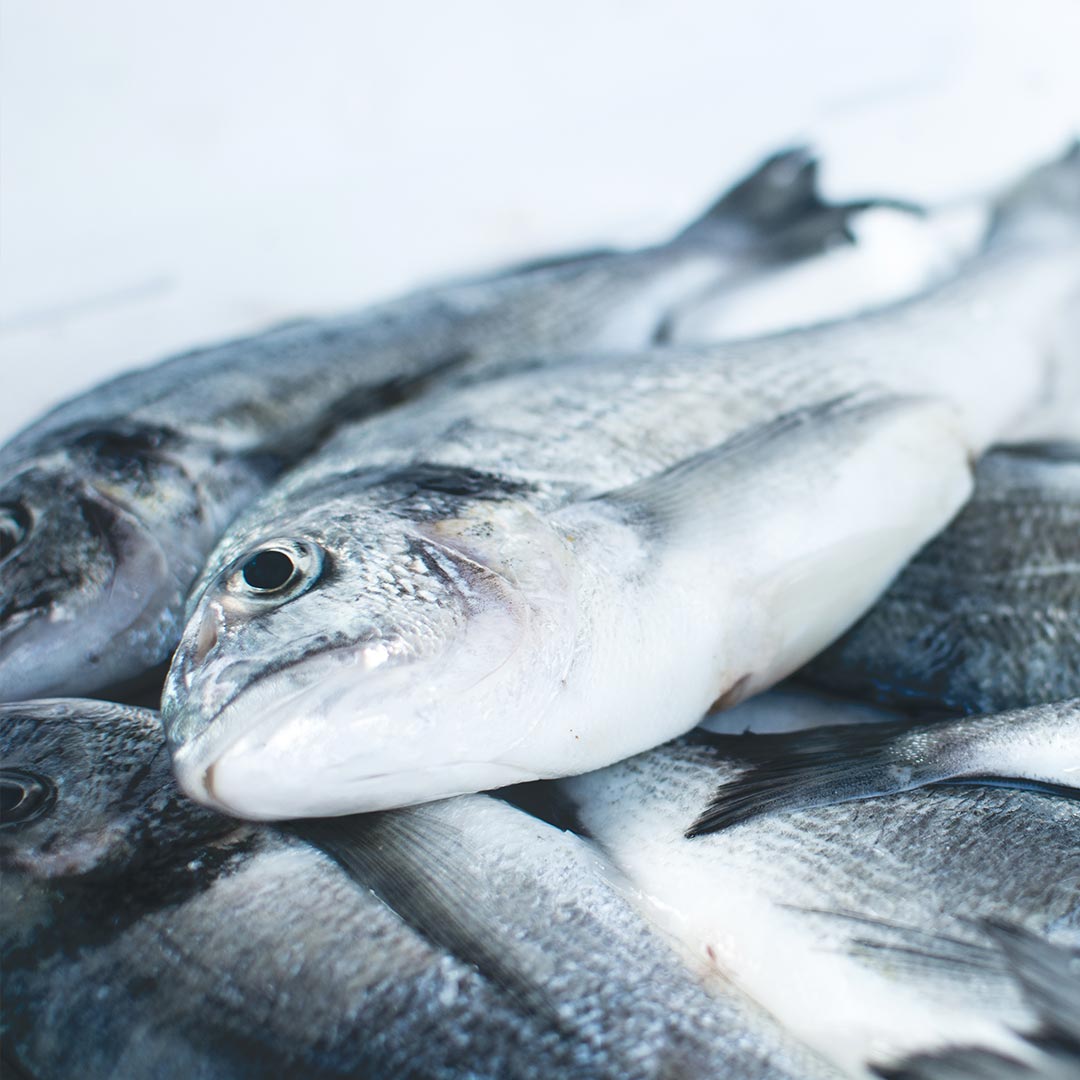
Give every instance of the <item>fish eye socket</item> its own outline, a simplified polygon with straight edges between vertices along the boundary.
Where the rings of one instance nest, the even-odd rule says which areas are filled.
[[[30,524],[30,518],[24,507],[19,504],[0,505],[0,560],[8,557],[21,543],[29,532]]]
[[[269,544],[246,556],[239,564],[231,579],[231,589],[249,597],[278,597],[295,594],[309,587],[318,577],[322,567],[322,557],[319,549],[304,542],[290,540]]]
[[[56,794],[55,787],[48,779],[25,770],[13,769],[0,769],[0,828],[24,824],[46,813],[53,805]]]

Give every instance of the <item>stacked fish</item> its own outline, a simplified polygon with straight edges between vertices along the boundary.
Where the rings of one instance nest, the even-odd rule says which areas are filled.
[[[920,293],[868,310],[854,292],[837,318],[726,343],[717,328],[748,282],[758,289],[852,249],[864,214],[918,214],[895,200],[826,203],[817,192],[815,159],[800,149],[771,157],[670,242],[637,251],[596,250],[437,287],[345,317],[297,322],[126,374],[56,408],[0,449],[0,852],[4,1075],[37,1077],[784,1078],[1080,1076],[1080,145],[997,196],[977,246]]]

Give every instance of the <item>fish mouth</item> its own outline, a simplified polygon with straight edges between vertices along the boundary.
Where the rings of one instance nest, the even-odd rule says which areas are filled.
[[[491,762],[461,762],[370,774],[351,778],[343,789],[326,782],[328,778],[321,774],[300,786],[269,782],[257,769],[233,768],[227,753],[205,769],[198,791],[185,789],[190,796],[215,810],[230,816],[257,821],[276,821],[312,817],[332,817],[394,809],[540,779],[536,773],[514,766]]]
[[[456,744],[453,737],[439,738],[438,731],[460,732],[461,725],[430,717],[445,700],[431,689],[439,682],[438,666],[379,662],[367,669],[362,649],[342,645],[316,657],[301,658],[238,687],[229,685],[230,663],[206,689],[179,703],[175,680],[184,678],[174,669],[163,705],[163,719],[178,785],[189,797],[219,812],[251,820],[282,820],[295,817],[332,816],[398,807],[539,778],[537,773],[502,760],[519,739],[514,733],[490,746]],[[211,716],[201,713],[198,706],[216,682],[225,699]],[[309,668],[298,685],[294,672],[297,667]],[[469,706],[452,702],[464,717]],[[234,662],[242,671],[245,661]]]

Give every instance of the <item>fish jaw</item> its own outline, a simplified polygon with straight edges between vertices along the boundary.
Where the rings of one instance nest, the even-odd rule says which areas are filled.
[[[468,721],[475,697],[467,688],[440,699],[437,689],[448,681],[437,665],[406,664],[365,672],[365,658],[354,649],[344,647],[244,686],[220,711],[205,720],[192,700],[177,711],[167,693],[166,708],[174,772],[181,789],[193,799],[223,813],[252,820],[275,820],[384,810],[538,778],[538,774],[497,760],[499,740],[513,741],[513,723],[500,725],[501,731],[485,732],[487,742],[473,738]]]
[[[547,667],[534,663],[537,612],[506,596],[506,604],[492,603],[436,634],[427,654],[389,635],[362,635],[335,647],[300,654],[282,664],[270,639],[265,656],[231,660],[231,641],[201,654],[202,622],[230,618],[211,597],[205,598],[170,671],[163,701],[163,717],[179,785],[192,798],[226,813],[255,820],[335,815],[396,807],[538,778],[538,772],[517,766],[508,756],[536,719],[519,694],[539,695],[543,687],[533,683]]]

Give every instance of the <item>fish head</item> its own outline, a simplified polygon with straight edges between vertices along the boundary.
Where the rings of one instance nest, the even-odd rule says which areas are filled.
[[[179,629],[185,582],[194,576],[196,564],[163,544],[161,520],[181,518],[190,511],[189,489],[163,484],[161,474],[174,466],[142,458],[130,438],[84,432],[12,465],[0,486],[0,700],[20,700],[47,695],[91,692],[131,677],[164,661]],[[188,535],[200,529],[197,521],[188,526]]]
[[[562,539],[520,499],[447,497],[443,491],[401,494],[393,483],[361,494],[322,495],[299,508],[284,498],[278,515],[234,531],[204,581],[166,682],[163,716],[179,784],[191,797],[228,814],[262,820],[343,814],[406,805],[536,778],[512,763],[512,750],[536,721],[573,643],[570,570]]]
[[[0,705],[0,866],[44,879],[116,873],[160,850],[174,850],[180,833],[192,830],[192,823],[213,817],[181,796],[172,781],[159,719],[150,711],[104,702],[73,699],[55,699]]]

